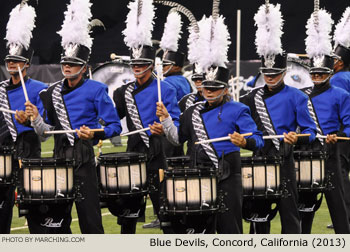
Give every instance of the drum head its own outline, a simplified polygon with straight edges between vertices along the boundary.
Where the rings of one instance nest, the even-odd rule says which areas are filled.
[[[101,154],[99,158],[102,164],[109,164],[124,163],[146,162],[146,155],[142,153],[132,152],[121,152],[119,153],[115,153]]]
[[[134,76],[127,62],[119,62],[111,61],[103,64],[94,69],[92,73],[92,78],[97,81],[104,83],[108,86],[108,93],[113,101],[113,94],[115,90],[125,84],[135,80]],[[126,120],[125,118],[121,120],[123,133],[129,132],[126,124]]]

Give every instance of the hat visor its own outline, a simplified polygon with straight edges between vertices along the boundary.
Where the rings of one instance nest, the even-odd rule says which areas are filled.
[[[130,63],[128,64],[133,65],[146,65],[153,64],[154,61],[153,60],[144,58],[145,59],[140,58],[138,59],[131,59]]]
[[[174,61],[164,60],[163,60],[162,64],[164,65],[162,66],[173,65],[176,63]]]
[[[205,80],[202,83],[201,88],[209,88],[222,89],[227,87],[227,84],[222,82],[215,81],[211,81]]]
[[[87,63],[82,60],[77,58],[69,57],[62,57],[60,63],[61,64],[70,64],[81,65],[85,65],[83,64]]]
[[[265,75],[277,75],[282,73],[287,70],[285,69],[287,68],[269,68],[261,67],[260,70],[261,73]]]
[[[311,68],[310,69],[310,74],[331,74],[333,70],[329,68],[325,67],[313,67]]]
[[[25,62],[29,61],[28,59],[22,56],[12,55],[8,55],[5,57],[5,61],[9,61],[13,60],[11,61]]]

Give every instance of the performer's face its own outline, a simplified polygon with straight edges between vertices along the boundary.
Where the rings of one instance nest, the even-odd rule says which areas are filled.
[[[267,75],[263,74],[264,78],[266,84],[271,86],[279,84],[279,81],[280,83],[283,77],[282,75],[285,73],[279,73],[281,74]]]
[[[74,77],[74,79],[78,78],[81,75],[87,70],[85,69],[84,69],[78,74],[82,67],[82,65],[69,63],[63,63],[62,66],[63,74],[67,77],[65,78],[70,79],[69,75],[70,76]]]
[[[152,67],[148,67],[151,65],[149,64],[137,64],[135,65],[131,65],[132,69],[133,72],[135,77],[138,81],[141,84],[149,78],[152,72]],[[147,69],[148,68],[150,69]]]
[[[17,75],[18,73],[18,66],[21,68],[19,69],[23,69],[26,64],[26,62],[13,60],[7,60],[6,62],[8,71],[10,75]]]
[[[315,74],[311,74],[312,81],[313,81],[315,85],[322,84],[329,76],[329,74],[325,73],[313,73]]]
[[[199,93],[202,93],[202,88],[201,87],[202,83],[202,79],[193,79],[194,85],[195,83],[196,88]]]
[[[204,96],[207,100],[210,106],[221,102],[223,99],[224,95],[226,95],[228,91],[227,87],[224,91],[221,87],[220,89],[216,88],[205,88],[205,86],[202,90]],[[224,92],[223,94],[222,96],[222,92]]]

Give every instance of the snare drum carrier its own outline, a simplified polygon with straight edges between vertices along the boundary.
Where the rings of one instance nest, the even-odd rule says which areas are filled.
[[[243,194],[243,218],[248,221],[255,222],[264,222],[272,220],[277,213],[277,206],[273,208],[273,205],[275,205],[283,195],[283,189],[281,185],[281,177],[280,173],[281,165],[281,157],[277,156],[255,156],[251,157],[242,157],[241,160]]]
[[[7,185],[11,185],[15,183],[15,178],[13,169],[14,159],[14,148],[9,146],[0,146],[0,186]]]
[[[195,214],[214,213],[218,211],[219,209],[217,186],[217,172],[215,168],[212,164],[197,164],[193,167],[190,167],[190,159],[186,156],[180,157],[167,158],[167,168],[164,173],[164,184],[162,196],[162,202],[161,213],[164,214],[174,215],[183,214]]]

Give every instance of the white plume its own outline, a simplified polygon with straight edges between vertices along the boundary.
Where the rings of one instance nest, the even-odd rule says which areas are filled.
[[[189,60],[191,64],[197,63],[203,51],[202,51],[198,42],[200,35],[199,31],[197,31],[196,31],[194,26],[191,26],[187,29],[189,30],[188,45],[188,60]],[[203,17],[197,24],[199,28],[200,31],[201,28],[199,27],[203,26],[204,21],[205,23],[206,18],[204,15]]]
[[[67,11],[63,14],[65,14],[65,19],[62,25],[62,29],[57,32],[62,38],[61,46],[64,47],[69,44],[79,44],[85,46],[91,50],[92,44],[92,39],[89,34],[90,32],[89,28],[90,20],[92,16],[91,11],[91,3],[87,0],[72,0],[68,6]]]
[[[123,33],[125,37],[124,40],[126,44],[129,48],[136,48],[141,45],[145,45],[152,46],[152,38],[153,24],[154,24],[153,20],[155,12],[152,0],[135,0],[135,1],[129,3],[128,7],[130,10],[127,16],[126,23],[126,29],[124,29],[122,33]],[[141,1],[141,5],[142,5],[140,10],[138,10],[139,6],[139,1]],[[140,14],[138,17],[138,13]]]
[[[345,47],[350,47],[350,7],[348,7],[344,12],[342,17],[338,24],[337,23],[334,35],[335,47],[339,44]]]
[[[35,26],[35,20],[36,16],[35,9],[31,6],[25,3],[21,8],[20,3],[11,11],[9,20],[7,24],[7,31],[5,39],[8,41],[6,45],[13,44],[21,45],[27,50],[28,50],[32,36],[32,32]]]
[[[275,55],[283,53],[281,41],[283,22],[282,15],[280,9],[280,5],[278,4],[275,5],[271,4],[268,5],[269,12],[266,14],[266,6],[265,4],[259,7],[258,12],[254,15],[255,24],[257,27],[255,43],[257,50],[258,55],[261,57],[269,55]]]
[[[319,10],[317,16],[318,14],[318,24],[315,23],[315,13],[313,13],[307,22],[306,29],[307,38],[305,40],[306,47],[306,51],[309,57],[313,58],[317,56],[330,55],[332,51],[331,38],[330,34],[332,29],[333,20],[331,19],[331,15],[325,10]]]
[[[198,41],[198,45],[201,52],[198,61],[199,65],[202,69],[202,72],[204,72],[210,68],[210,66],[218,66],[225,67],[225,64],[228,60],[227,55],[228,47],[230,43],[230,36],[227,27],[224,23],[224,16],[220,16],[215,20],[211,17],[202,20],[199,28],[200,32],[200,37]]]
[[[160,46],[164,51],[166,50],[176,52],[178,49],[178,41],[181,37],[181,33],[182,24],[181,17],[179,13],[175,11],[171,12],[170,12],[167,18],[167,20],[164,27],[164,31],[160,42]]]

